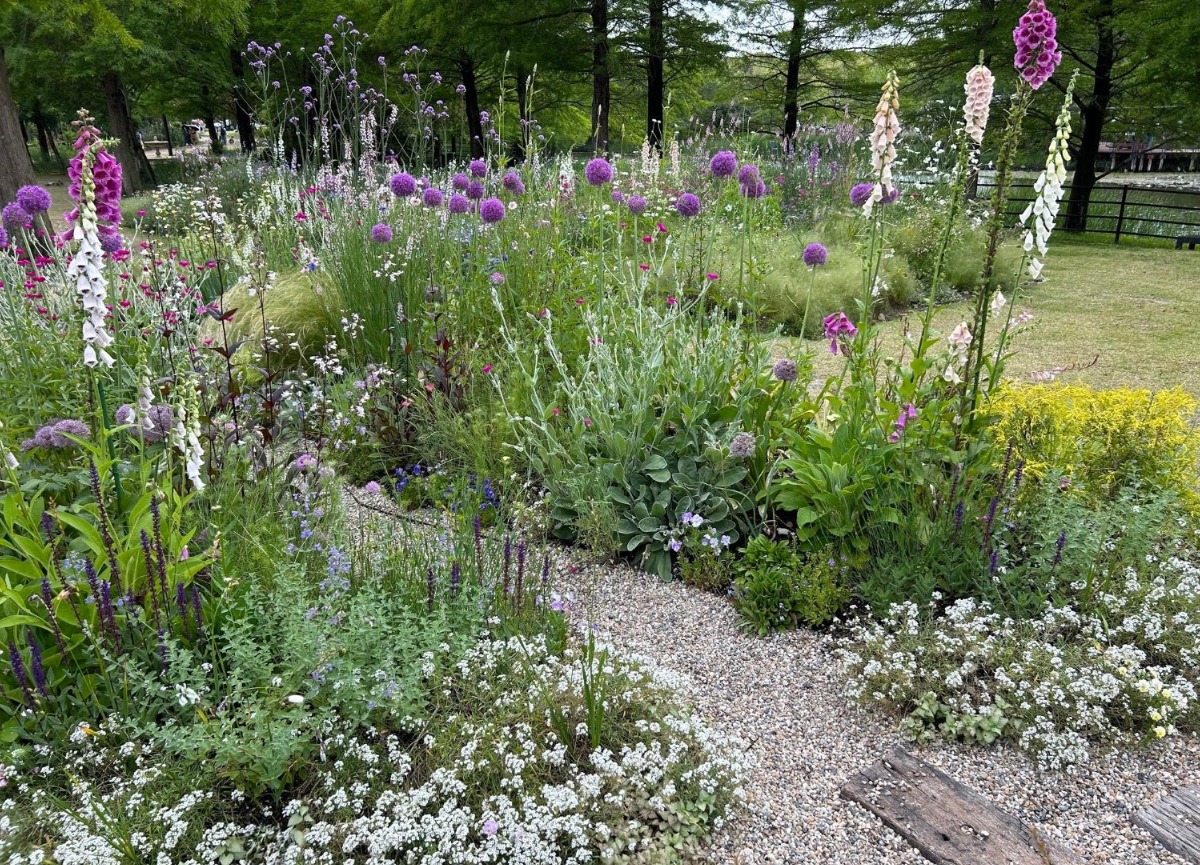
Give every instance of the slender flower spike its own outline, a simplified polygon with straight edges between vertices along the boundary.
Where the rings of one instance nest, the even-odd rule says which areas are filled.
[[[74,282],[85,316],[82,329],[84,346],[83,363],[89,367],[95,367],[98,363],[110,368],[116,361],[105,349],[114,341],[106,326],[107,308],[106,304],[107,286],[103,271],[103,249],[97,213],[97,187],[93,169],[97,159],[97,152],[104,153],[98,135],[90,125],[85,125],[76,143],[77,153],[72,165],[79,173],[78,215],[72,233],[72,239],[80,245],[67,267],[67,275]]]
[[[893,195],[892,165],[896,157],[895,140],[901,129],[896,112],[899,106],[898,93],[898,80],[895,71],[891,70],[883,87],[881,97],[877,106],[873,129],[869,137],[872,167],[875,177],[872,193],[863,206],[864,215],[870,217],[875,203]]]
[[[987,124],[994,90],[994,76],[986,66],[981,64],[972,68],[967,74],[964,87],[966,98],[964,105],[964,129],[967,136],[977,145],[981,144]]]
[[[1076,72],[1068,85],[1060,112],[1056,120],[1054,137],[1050,144],[1045,168],[1036,180],[1033,188],[1035,197],[1020,216],[1020,223],[1026,227],[1024,238],[1024,248],[1027,253],[1038,252],[1030,259],[1029,272],[1031,279],[1039,279],[1044,263],[1041,259],[1047,254],[1048,242],[1055,225],[1066,179],[1066,163],[1071,132],[1071,109],[1074,89],[1078,73]]]
[[[1062,60],[1062,52],[1057,50],[1055,17],[1046,7],[1044,0],[1030,0],[1027,12],[1020,18],[1018,26],[1013,33],[1015,47],[1014,66],[1033,90],[1039,89],[1052,75]]]

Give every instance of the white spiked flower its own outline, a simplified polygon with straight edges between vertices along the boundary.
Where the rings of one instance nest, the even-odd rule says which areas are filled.
[[[869,137],[872,168],[875,174],[875,182],[872,193],[863,206],[863,214],[869,217],[876,203],[893,194],[892,171],[891,167],[896,157],[895,140],[901,130],[897,114],[898,104],[898,80],[895,71],[891,70],[883,87],[881,97],[877,106],[873,129]]]
[[[106,304],[107,286],[103,271],[103,251],[99,235],[93,171],[94,156],[89,145],[82,153],[81,188],[79,198],[79,217],[73,230],[73,240],[80,244],[67,267],[67,276],[74,281],[85,316],[82,330],[84,345],[84,365],[94,367],[99,363],[111,368],[116,360],[105,350],[114,341],[106,326],[107,308]]]
[[[1021,214],[1020,223],[1027,226],[1023,241],[1025,253],[1037,253],[1030,261],[1029,272],[1032,279],[1039,279],[1044,263],[1039,259],[1047,254],[1049,239],[1054,229],[1066,181],[1066,162],[1071,131],[1071,108],[1077,72],[1072,78],[1067,88],[1063,104],[1055,124],[1055,134],[1050,144],[1045,168],[1036,180],[1033,188],[1035,197]]]

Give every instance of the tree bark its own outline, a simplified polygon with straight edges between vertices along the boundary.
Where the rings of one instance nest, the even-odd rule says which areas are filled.
[[[49,162],[51,158],[51,154],[49,144],[50,135],[45,118],[40,109],[40,104],[35,102],[32,112],[32,118],[34,122],[37,142],[43,161]]]
[[[609,122],[611,98],[611,81],[608,63],[609,45],[608,0],[591,0],[591,16],[593,51],[593,86],[591,120],[591,144],[594,151],[600,153],[607,152],[609,144]]]
[[[19,187],[34,183],[34,172],[30,155],[21,136],[19,118],[9,82],[3,47],[0,44],[0,203],[13,200]]]
[[[210,151],[217,156],[224,151],[224,137],[218,130],[216,126],[211,94],[207,85],[203,85],[201,89],[202,98],[204,103],[204,122],[210,138]]]
[[[123,169],[123,193],[127,196],[136,194],[145,190],[153,184],[153,173],[137,135],[136,128],[131,117],[128,103],[117,72],[106,72],[102,80],[109,125],[109,134],[119,139],[115,154]]]
[[[1098,3],[1096,20],[1097,40],[1096,60],[1091,94],[1080,102],[1082,122],[1081,141],[1077,153],[1066,217],[1066,228],[1070,231],[1082,232],[1086,230],[1091,195],[1097,180],[1096,168],[1103,129],[1108,117],[1113,87],[1112,75],[1116,60],[1116,48],[1113,27],[1114,10],[1112,0],[1102,0]]]
[[[647,139],[654,150],[661,156],[663,151],[662,145],[664,130],[664,69],[666,46],[664,27],[665,9],[665,0],[649,0],[649,30],[647,62]]]
[[[169,156],[173,156],[173,146],[171,140],[171,131],[167,117],[164,113],[161,118],[162,120],[163,132]]]
[[[793,18],[789,39],[785,83],[784,118],[784,151],[791,154],[794,144],[794,137],[798,127],[798,94],[800,65],[803,42],[804,20],[804,4],[800,2],[791,2]]]
[[[235,81],[233,97],[234,105],[235,122],[238,130],[241,151],[248,155],[253,153],[255,148],[255,137],[254,124],[244,92],[244,66],[241,52],[234,47],[230,52],[232,70]]]
[[[468,127],[470,154],[473,158],[482,158],[484,154],[483,131],[480,114],[478,90],[474,62],[470,57],[457,61],[462,83],[465,89],[464,98]]]

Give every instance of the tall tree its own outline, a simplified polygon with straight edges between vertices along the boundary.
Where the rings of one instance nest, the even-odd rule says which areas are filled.
[[[649,0],[648,34],[646,60],[647,72],[647,86],[646,137],[651,147],[661,155],[662,149],[664,114],[664,77],[667,46],[664,24],[666,0]]]
[[[21,131],[19,117],[10,86],[4,46],[0,43],[0,204],[13,200],[19,187],[33,183],[35,178],[32,162]]]
[[[590,17],[592,48],[592,82],[591,139],[592,150],[603,152],[608,150],[611,107],[611,81],[609,63],[609,0],[591,0]]]

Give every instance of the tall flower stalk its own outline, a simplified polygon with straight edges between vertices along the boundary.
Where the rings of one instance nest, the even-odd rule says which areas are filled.
[[[103,270],[103,251],[97,205],[97,191],[94,168],[102,145],[97,132],[84,114],[79,137],[76,142],[76,155],[72,161],[72,177],[78,176],[78,209],[74,211],[75,223],[71,237],[79,245],[67,268],[67,275],[74,282],[85,316],[82,331],[84,345],[83,362],[89,369],[101,364],[111,368],[116,361],[107,350],[114,340],[107,328],[107,285]]]

